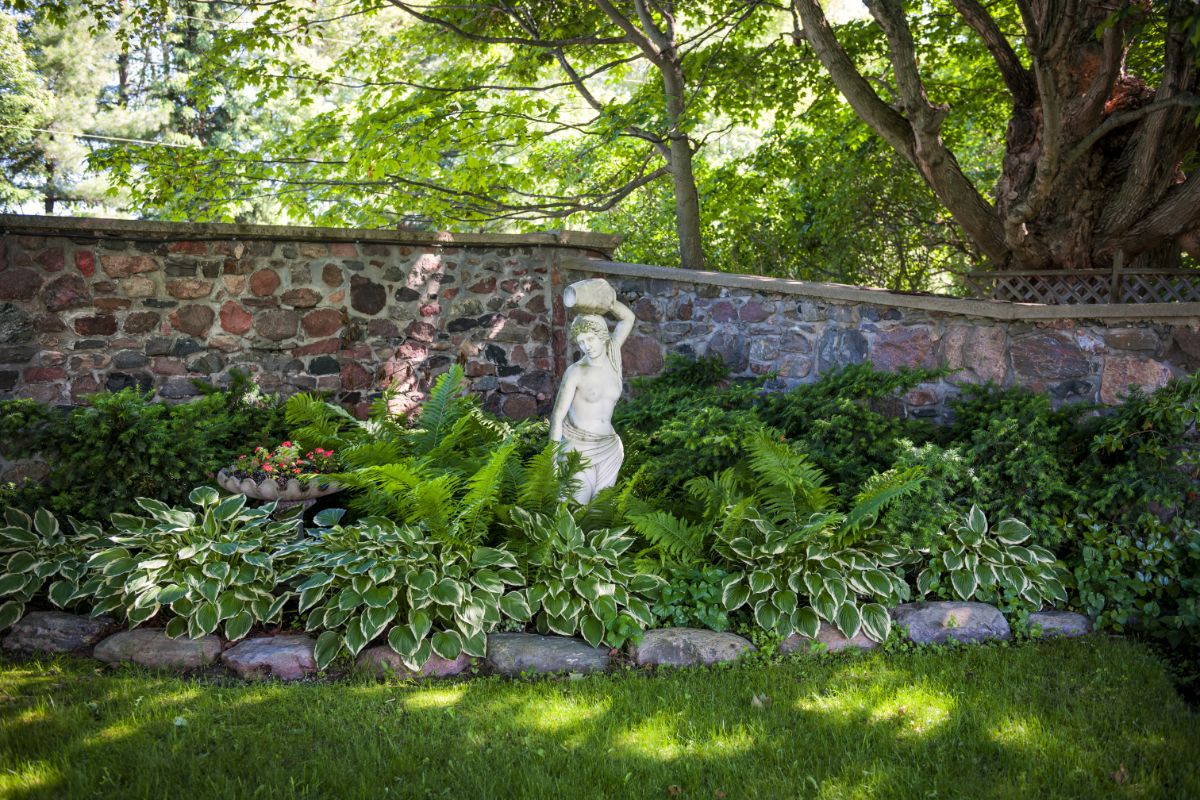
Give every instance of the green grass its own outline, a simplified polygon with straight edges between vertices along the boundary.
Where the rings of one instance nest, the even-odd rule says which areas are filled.
[[[72,659],[0,663],[0,798],[379,798],[394,797],[505,798],[667,797],[704,798],[1015,798],[1200,797],[1200,719],[1176,696],[1158,661],[1138,644],[1098,637],[1031,645],[803,659],[726,669],[690,670],[652,676],[631,673],[571,680],[513,681],[491,678],[441,684],[350,682],[242,685],[214,679],[183,680],[130,669],[110,671]]]

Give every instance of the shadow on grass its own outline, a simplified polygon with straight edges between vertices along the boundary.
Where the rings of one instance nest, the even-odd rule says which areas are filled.
[[[579,680],[510,681],[493,678],[442,684],[224,685],[174,679],[131,670],[96,676],[93,665],[76,662],[14,665],[0,673],[0,795],[11,798],[76,797],[483,797],[822,797],[1022,797],[1200,797],[1200,775],[1196,763],[1200,720],[1177,699],[1156,661],[1130,642],[1092,639],[1024,647],[798,660],[779,665],[590,677]]]

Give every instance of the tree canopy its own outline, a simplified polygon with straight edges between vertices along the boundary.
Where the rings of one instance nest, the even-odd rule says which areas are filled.
[[[870,15],[842,15],[832,24],[816,1],[713,0],[684,4],[654,0],[420,0],[280,0],[270,3],[169,0],[115,4],[101,0],[10,0],[9,30],[22,29],[23,48],[4,36],[7,132],[0,131],[0,154],[16,177],[0,199],[9,208],[57,197],[55,211],[106,207],[145,217],[485,230],[583,226],[626,234],[620,257],[630,260],[880,285],[903,290],[956,289],[955,275],[975,268],[1107,266],[1117,253],[1172,266],[1194,246],[1200,214],[1195,96],[1200,13],[1183,0],[1148,4],[1002,0],[982,7],[976,0],[869,0]],[[57,78],[47,38],[52,30],[91,59],[85,74]],[[28,133],[55,129],[77,149],[65,178],[46,177],[64,162]],[[66,97],[88,98],[77,110],[55,118],[55,105]]]

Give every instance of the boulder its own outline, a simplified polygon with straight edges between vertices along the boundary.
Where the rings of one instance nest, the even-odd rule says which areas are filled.
[[[608,667],[609,657],[606,649],[593,647],[581,640],[573,638],[522,633],[499,633],[488,635],[486,665],[493,672],[504,675],[513,676],[529,673],[577,672],[582,673],[603,671]]]
[[[641,666],[658,665],[679,667],[684,666],[709,665],[738,658],[741,654],[756,649],[749,641],[732,633],[690,628],[665,628],[647,631],[641,642],[632,653],[635,662]]]
[[[195,640],[184,637],[172,640],[160,629],[136,629],[119,632],[103,640],[96,646],[93,654],[98,660],[110,663],[126,662],[135,663],[149,668],[180,671],[205,667],[215,662],[221,651],[221,643],[217,636],[209,635]]]
[[[1031,635],[1047,638],[1056,637],[1063,637],[1072,638],[1086,635],[1092,631],[1092,624],[1090,619],[1084,615],[1072,612],[1051,610],[1031,613],[1028,618],[1028,625]]]
[[[3,644],[4,649],[29,652],[45,652],[50,653],[79,651],[90,647],[102,638],[104,631],[114,623],[110,617],[93,618],[56,611],[38,611],[29,613],[13,625]]]
[[[816,638],[809,638],[795,632],[779,645],[780,652],[785,654],[797,651],[805,653],[827,652],[834,653],[849,649],[866,651],[878,647],[878,643],[870,640],[861,629],[853,638],[848,639],[834,626],[822,622]]]
[[[889,611],[894,624],[907,628],[909,639],[918,644],[943,644],[950,641],[967,643],[1011,638],[1011,632],[1008,624],[999,610],[987,604],[978,602],[935,601],[902,604]]]
[[[436,655],[431,655],[421,669],[416,671],[411,670],[404,665],[399,655],[387,645],[381,645],[362,650],[356,661],[356,669],[382,678],[393,677],[400,679],[410,679],[426,677],[448,677],[460,674],[470,666],[471,658],[463,652],[454,660],[444,659]]]
[[[245,640],[224,652],[221,657],[223,663],[241,677],[250,679],[257,678],[274,677],[287,681],[299,680],[317,671],[314,653],[315,640],[305,635],[281,635],[272,637],[262,637]]]

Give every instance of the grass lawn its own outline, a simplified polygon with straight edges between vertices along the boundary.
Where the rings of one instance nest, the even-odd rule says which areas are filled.
[[[655,798],[1015,798],[1200,797],[1200,716],[1183,705],[1149,651],[1131,642],[1097,637],[1032,645],[814,658],[720,669],[530,681],[483,678],[460,683],[378,683],[355,680],[335,683],[242,685],[214,678],[183,680],[132,669],[109,670],[72,658],[0,663],[0,798],[381,798],[385,797],[530,798],[642,797]]]

